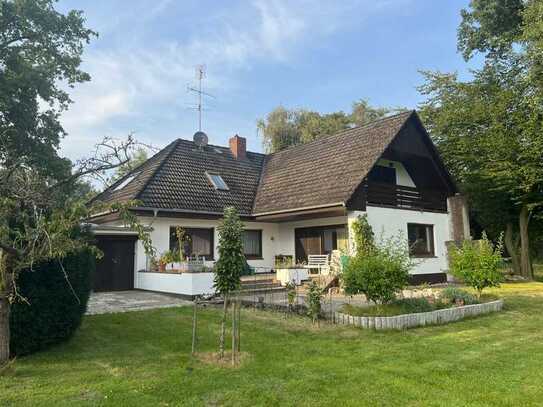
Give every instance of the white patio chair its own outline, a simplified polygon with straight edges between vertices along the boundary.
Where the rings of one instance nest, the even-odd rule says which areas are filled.
[[[305,268],[318,270],[318,274],[325,274],[325,275],[330,273],[330,268],[329,255],[308,255],[308,262]]]

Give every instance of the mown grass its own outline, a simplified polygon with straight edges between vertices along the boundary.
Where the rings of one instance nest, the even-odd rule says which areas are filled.
[[[539,405],[543,399],[543,328],[543,283],[505,284],[492,292],[506,299],[505,311],[442,326],[427,327],[400,332],[374,332],[352,327],[321,325],[318,329],[301,317],[286,317],[268,312],[245,310],[242,316],[242,350],[248,353],[241,368],[220,367],[190,359],[191,308],[179,308],[86,317],[81,328],[71,341],[44,352],[16,360],[0,375],[0,405],[44,406],[111,405],[119,406],[214,405],[250,406],[259,405],[432,405],[436,406],[495,405]],[[199,350],[204,352],[216,351],[220,310],[208,309],[200,313]]]

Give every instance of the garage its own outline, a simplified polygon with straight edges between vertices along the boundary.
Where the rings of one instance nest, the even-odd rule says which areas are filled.
[[[130,290],[134,288],[134,265],[136,236],[130,235],[119,236],[119,235],[101,235],[96,235],[97,246],[103,253],[103,257],[96,262],[96,271],[93,278],[93,288],[95,292],[106,291],[111,291]]]

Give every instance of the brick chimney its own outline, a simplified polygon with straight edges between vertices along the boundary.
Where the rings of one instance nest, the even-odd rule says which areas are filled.
[[[236,135],[230,138],[229,141],[229,146],[232,153],[235,158],[241,160],[246,158],[246,139],[242,137],[241,137],[236,134]]]

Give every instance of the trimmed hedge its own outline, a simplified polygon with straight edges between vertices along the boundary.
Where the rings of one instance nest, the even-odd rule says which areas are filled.
[[[25,270],[20,273],[17,282],[18,292],[31,303],[19,302],[12,304],[10,318],[11,339],[10,344],[12,355],[26,355],[46,348],[52,345],[69,339],[79,326],[86,309],[91,289],[92,275],[95,269],[95,256],[88,250],[83,250],[68,256],[61,261],[69,280],[80,302],[74,295],[67,281],[58,260],[46,262],[33,267],[33,271]]]

